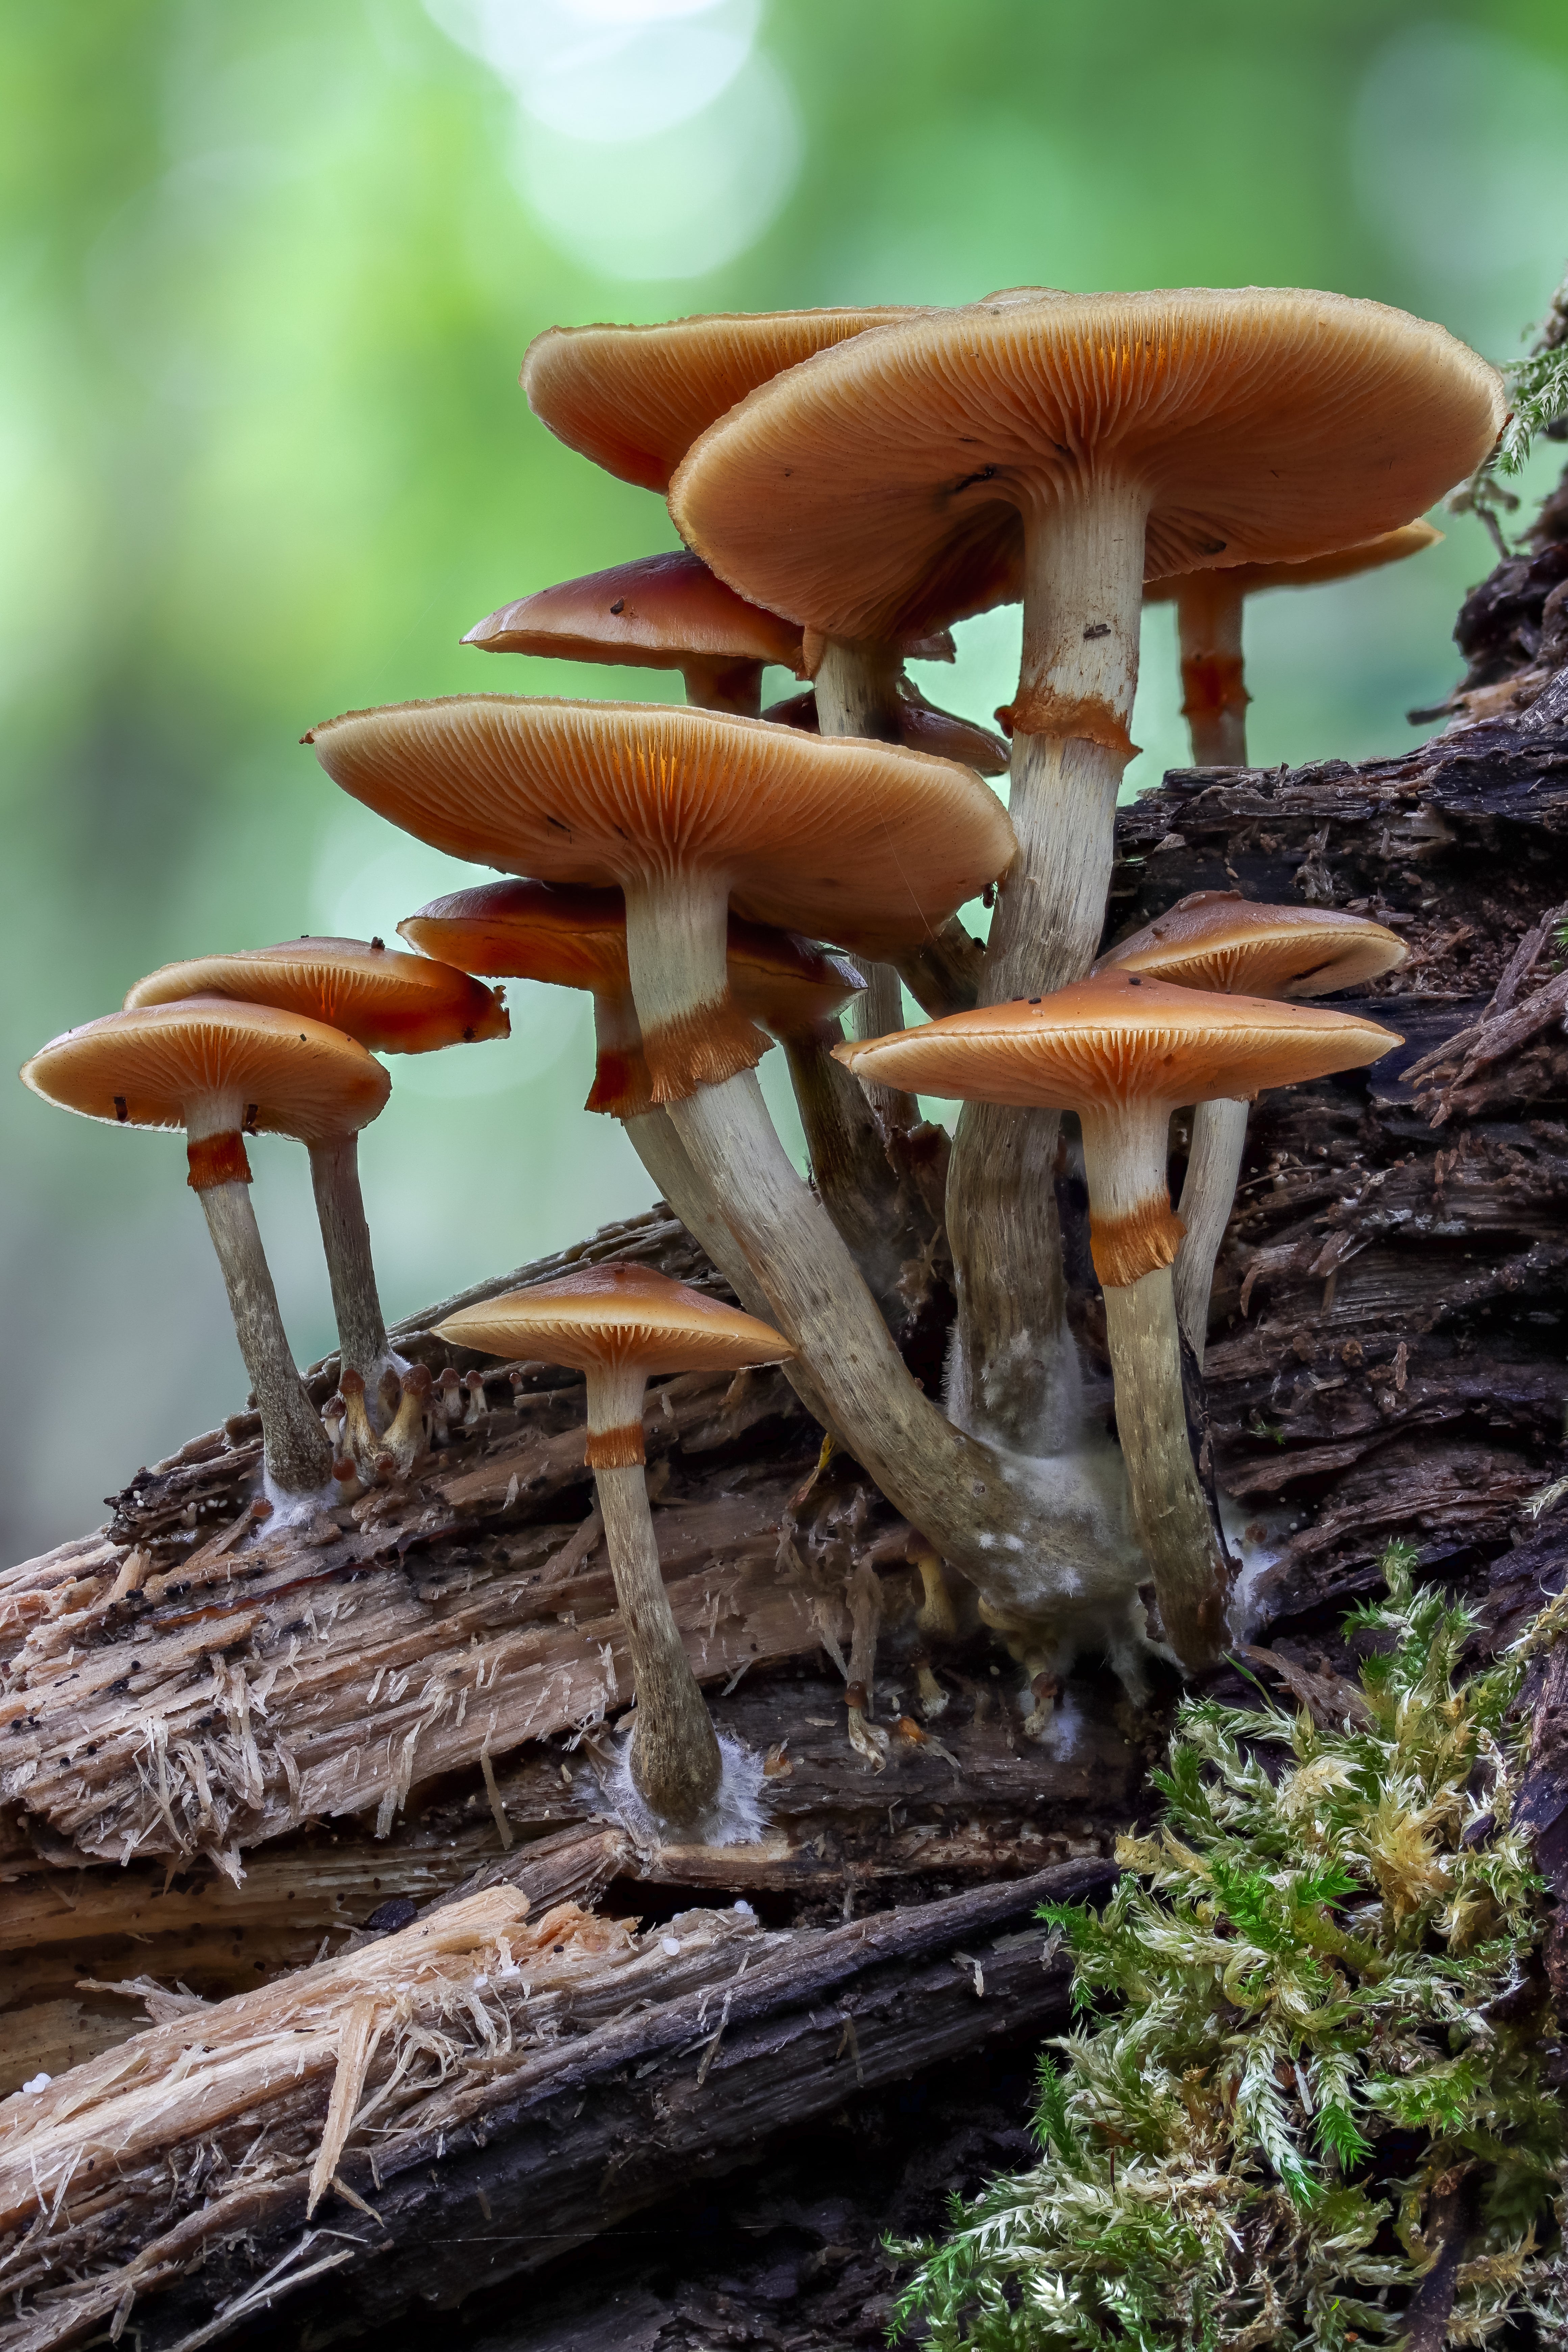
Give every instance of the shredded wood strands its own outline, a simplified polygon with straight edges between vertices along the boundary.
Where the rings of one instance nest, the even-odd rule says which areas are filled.
[[[164,2020],[39,2090],[0,2102],[0,2282],[15,2298],[19,2336],[35,2352],[110,2322],[116,2339],[137,2300],[262,2222],[295,2227],[334,2194],[374,2223],[374,2204],[340,2176],[346,2150],[357,2147],[371,2188],[416,2144],[422,2162],[437,2163],[500,2074],[520,2084],[569,2036],[630,2010],[734,1979],[737,1959],[766,1940],[750,1911],[682,1913],[642,1937],[630,1922],[596,1918],[567,1901],[534,1917],[515,1888],[497,1887],[443,1906],[398,1935],[254,1992],[213,2006],[135,1983],[121,1990],[154,2000]]]
[[[901,2311],[923,2319],[937,2352],[1084,2352],[1118,2344],[1318,2348],[1392,2338],[1477,2346],[1525,2311],[1549,2323],[1553,2344],[1568,2323],[1554,2209],[1565,2188],[1563,2113],[1542,2071],[1551,2020],[1545,1979],[1532,1964],[1541,1890],[1525,1832],[1511,1820],[1529,1728],[1511,1715],[1527,1657],[1568,1627],[1568,1601],[1553,1601],[1501,1664],[1461,1685],[1455,1669],[1477,1621],[1411,1580],[1415,1552],[1394,1545],[1384,1560],[1390,1598],[1349,1621],[1382,1646],[1363,1662],[1360,1712],[1341,1730],[1272,1708],[1251,1714],[1204,1700],[1184,1709],[1159,1787],[1167,1808],[1160,1834],[1120,1842],[1126,1874],[1100,1916],[1079,1905],[1046,1906],[1076,1958],[1075,2005],[1087,2020],[1042,2066],[1037,2127],[1047,2154],[1038,2168],[986,2189],[946,2243],[924,2245]]]
[[[121,1592],[134,1551],[106,1542],[68,1548],[0,1584],[0,1791],[82,1855],[121,1864],[141,1857],[209,1861],[237,1884],[244,1852],[321,1814],[363,1813],[387,1837],[414,1782],[601,1719],[632,1680],[610,1576],[573,1560],[560,1496],[575,1520],[584,1483],[580,1405],[547,1393],[461,1464],[444,1454],[389,1521],[372,1515],[256,1537],[216,1560],[211,1585],[183,1564]],[[807,1596],[777,1581],[771,1555],[781,1491],[660,1515],[672,1608],[697,1675],[705,1680],[816,1648]],[[728,1375],[689,1377],[649,1398],[656,1445],[732,1435],[721,1411]],[[758,1387],[756,1412],[778,1412],[787,1392],[778,1384]],[[563,1579],[542,1572],[564,1554]]]

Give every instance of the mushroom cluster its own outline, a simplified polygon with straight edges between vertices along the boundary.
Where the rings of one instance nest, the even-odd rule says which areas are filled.
[[[525,594],[468,631],[481,651],[680,671],[685,705],[472,694],[346,713],[304,737],[333,782],[421,841],[503,876],[427,905],[399,926],[413,950],[321,939],[174,964],[132,987],[121,1010],[46,1045],[23,1076],[50,1100],[120,1123],[183,1126],[261,1418],[270,1499],[294,1507],[411,1472],[459,1389],[392,1351],[378,1301],[357,1171],[357,1138],[388,1092],[380,1055],[505,1035],[500,976],[589,991],[598,1045],[588,1108],[619,1119],[654,1182],[732,1288],[740,1311],[622,1265],[468,1308],[437,1335],[471,1352],[549,1358],[586,1372],[588,1445],[635,1672],[637,1800],[657,1822],[689,1829],[721,1809],[723,1759],[665,1599],[640,1465],[642,1386],[651,1372],[778,1362],[809,1411],[909,1523],[932,1642],[957,1631],[951,1572],[1028,1670],[1031,1734],[1043,1737],[1060,1675],[1081,1650],[1107,1655],[1135,1695],[1151,1653],[1202,1671],[1224,1644],[1231,1564],[1190,1445],[1184,1383],[1201,1363],[1213,1274],[1256,1092],[1367,1063],[1398,1041],[1362,1013],[1298,1001],[1368,980],[1399,960],[1399,942],[1371,921],[1211,896],[1182,904],[1131,941],[1104,945],[1114,804],[1128,758],[1143,598],[1176,598],[1197,757],[1243,759],[1240,600],[1250,589],[1340,576],[1413,551],[1434,535],[1415,518],[1487,454],[1503,420],[1500,379],[1444,330],[1373,303],[1288,289],[1083,296],[1026,287],[954,310],[826,310],[549,331],[528,352],[522,383],[536,415],[570,448],[667,500],[684,547]],[[291,1133],[308,1147],[342,1346],[330,1439],[290,1358],[249,1204],[246,1134]],[[889,1327],[910,1254],[898,1171],[925,1094],[963,1101],[944,1196],[958,1301],[943,1408],[909,1371]],[[1021,594],[1024,660],[1005,743],[924,698],[905,663],[953,658],[952,625]],[[1068,1326],[1053,1178],[1061,1115],[1079,1120],[1115,1389],[1114,1429],[1090,1391]],[[774,1039],[784,1045],[811,1157],[805,1182],[780,1145],[754,1073]],[[1198,1105],[1180,1214],[1166,1190],[1171,1117]],[[996,908],[984,949],[960,918],[981,897]],[[805,686],[763,713],[769,665]],[[1008,805],[984,782],[1008,765]]]

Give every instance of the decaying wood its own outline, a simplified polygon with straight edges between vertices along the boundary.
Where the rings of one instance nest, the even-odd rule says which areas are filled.
[[[0,2343],[42,2352],[134,2320],[144,2347],[186,2346],[287,2300],[316,2340],[351,2308],[355,2332],[393,2317],[410,2302],[453,2306],[479,2284],[526,2273],[665,2194],[681,2178],[711,2177],[747,2158],[758,2130],[809,2120],[861,2089],[1063,2011],[1068,1969],[1032,1912],[1042,1897],[1081,1894],[1111,1874],[1107,1864],[1084,1864],[830,1930],[769,1931],[747,1909],[689,1910],[643,1933],[564,1903],[539,1915],[510,1887],[468,1896],[369,1948],[214,2008],[187,1997],[126,2046],[0,2108],[0,2258],[28,2308],[0,2329]]]

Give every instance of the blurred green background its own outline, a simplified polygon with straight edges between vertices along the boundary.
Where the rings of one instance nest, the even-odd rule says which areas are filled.
[[[310,722],[345,708],[470,688],[659,697],[671,680],[483,657],[456,642],[489,608],[532,587],[674,542],[663,507],[565,452],[531,418],[515,381],[526,342],[549,323],[846,301],[956,301],[1024,280],[1077,288],[1275,282],[1375,296],[1437,319],[1500,361],[1545,304],[1568,241],[1568,16],[1554,1],[1130,0],[1092,9],[1030,0],[273,0],[258,10],[219,0],[12,0],[0,16],[0,661],[5,870],[1,1014],[10,1065],[171,957],[312,930],[376,932],[468,875],[339,796],[297,739]],[[177,1139],[121,1134],[62,1116],[11,1085],[0,1091],[4,1561],[85,1528],[131,1472],[240,1403],[245,1384]],[[586,1000],[518,987],[512,1041],[395,1065],[393,1098],[361,1154],[388,1316],[577,1237],[650,1193],[616,1127],[581,1112],[592,1059]],[[1255,604],[1248,622],[1254,757],[1269,761],[1394,750],[1413,740],[1404,714],[1453,683],[1452,613],[1491,559],[1478,524],[1460,520],[1437,552],[1361,583]],[[300,1360],[326,1348],[331,1329],[302,1152],[267,1139],[255,1148],[256,1202]],[[1185,761],[1169,607],[1148,619],[1132,787]],[[983,717],[1013,688],[1016,612],[962,630],[958,669],[922,675],[936,698]]]

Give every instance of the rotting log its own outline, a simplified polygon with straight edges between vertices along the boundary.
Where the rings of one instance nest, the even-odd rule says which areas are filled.
[[[0,2108],[0,2242],[20,2298],[0,2344],[52,2352],[132,2318],[150,2352],[239,2334],[279,2311],[314,2344],[385,2324],[411,2306],[454,2308],[479,2285],[526,2274],[688,2182],[711,2179],[752,2158],[760,2141],[838,2107],[847,2096],[1064,2013],[1069,1969],[1034,1913],[1042,1898],[1083,1895],[1114,1874],[1107,1864],[1085,1863],[830,1929],[770,1931],[747,1911],[689,1910],[641,1935],[564,1905],[525,1922],[495,1891],[437,1913],[347,1969],[335,1962],[215,2009],[183,1998],[139,2040],[35,2098]]]

